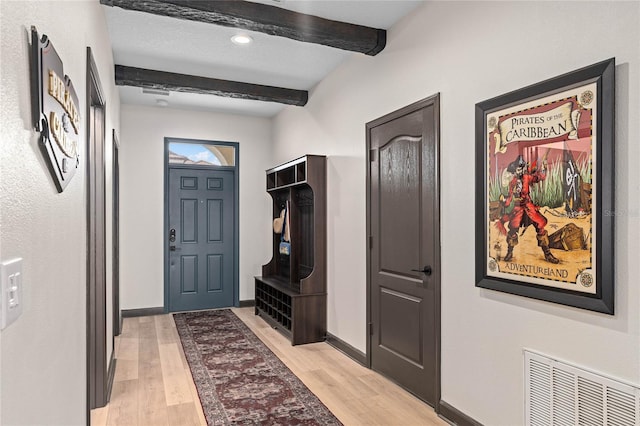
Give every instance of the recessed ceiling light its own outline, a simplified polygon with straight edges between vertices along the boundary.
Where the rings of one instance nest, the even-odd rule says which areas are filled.
[[[231,37],[231,41],[235,44],[242,45],[246,45],[250,44],[253,40],[253,38],[248,35],[244,34],[238,34]]]
[[[164,99],[157,99],[156,102],[157,105],[161,107],[165,107],[169,105],[168,101]]]

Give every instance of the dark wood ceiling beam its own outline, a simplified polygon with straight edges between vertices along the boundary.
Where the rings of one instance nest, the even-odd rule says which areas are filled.
[[[383,50],[386,44],[386,30],[336,21],[296,12],[269,5],[238,0],[219,0],[215,1],[193,0],[99,0],[103,5],[120,7],[127,10],[131,10],[237,28],[284,37],[304,42],[314,43],[373,56]]]
[[[204,94],[243,99],[255,100],[280,103],[290,105],[303,106],[307,103],[308,97],[307,91],[224,80],[159,71],[130,67],[115,64],[115,81],[117,86],[130,86],[150,89],[191,93]]]

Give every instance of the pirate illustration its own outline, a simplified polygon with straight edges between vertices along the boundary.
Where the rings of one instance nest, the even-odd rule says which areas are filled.
[[[516,160],[509,164],[506,170],[512,177],[508,184],[508,194],[506,198],[500,195],[500,202],[505,208],[514,203],[513,210],[496,222],[496,227],[500,230],[501,234],[506,235],[507,252],[503,260],[510,261],[513,256],[513,249],[518,243],[518,232],[521,227],[523,234],[530,224],[535,227],[538,246],[542,249],[546,261],[556,264],[560,261],[550,252],[548,235],[545,229],[548,220],[539,212],[539,206],[533,203],[530,196],[531,185],[543,181],[546,177],[546,155],[542,162],[542,168],[538,169],[535,162],[530,166],[520,154]],[[507,221],[509,228],[508,233],[504,225]]]

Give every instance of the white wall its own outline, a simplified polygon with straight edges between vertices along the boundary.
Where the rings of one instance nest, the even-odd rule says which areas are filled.
[[[270,261],[270,198],[266,192],[265,170],[272,166],[271,137],[271,120],[260,118],[172,109],[123,105],[120,161],[121,181],[121,306],[123,310],[164,306],[164,262],[163,258],[164,218],[164,137],[238,142],[240,151],[239,170],[239,213],[240,253],[239,266],[240,300],[253,299],[254,291],[253,275],[261,275],[261,265]]]
[[[638,287],[640,240],[640,167],[640,148],[637,142],[640,112],[640,2],[428,2],[389,30],[387,48],[375,58],[355,55],[315,88],[305,109],[287,108],[277,116],[274,124],[275,162],[280,162],[308,152],[328,155],[328,238],[329,298],[328,331],[364,352],[366,344],[365,325],[366,312],[365,193],[365,123],[434,93],[441,92],[442,367],[442,399],[486,425],[515,425],[523,423],[523,348],[530,348],[639,384],[640,380],[640,291]],[[481,101],[616,56],[616,63],[616,224],[616,316],[610,316],[478,288],[474,287],[474,178],[474,105]]]
[[[92,47],[106,99],[107,152],[110,152],[110,130],[119,126],[119,96],[113,82],[113,61],[102,7],[95,1],[72,2],[62,1],[4,1],[0,2],[1,39],[0,131],[0,235],[2,260],[21,256],[24,260],[24,313],[16,322],[1,332],[1,424],[11,425],[18,424],[77,425],[86,424],[86,172],[85,128],[86,94],[86,46]],[[35,25],[40,33],[49,36],[63,61],[65,73],[71,77],[78,95],[83,126],[79,139],[81,166],[64,192],[58,194],[38,146],[38,135],[32,130],[28,57],[31,25]],[[106,171],[110,176],[110,163]]]

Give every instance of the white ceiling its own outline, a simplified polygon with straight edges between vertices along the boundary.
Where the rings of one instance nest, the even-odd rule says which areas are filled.
[[[300,42],[285,38],[209,24],[120,9],[116,7],[102,6],[105,10],[115,64],[192,75],[303,90],[310,90],[339,64],[350,56],[361,54],[315,44]],[[322,0],[309,1],[293,0],[256,0],[258,2],[317,16],[377,28],[388,29],[401,18],[409,13],[423,1],[413,0],[364,0],[344,1]],[[236,99],[208,95],[171,92],[168,96],[143,94],[141,88],[119,86],[121,102],[127,104],[158,106],[157,99],[165,99],[172,108],[192,109],[271,117],[278,113],[284,106],[278,103]],[[238,33],[249,34],[255,41],[247,46],[239,46],[232,43],[229,38]]]

